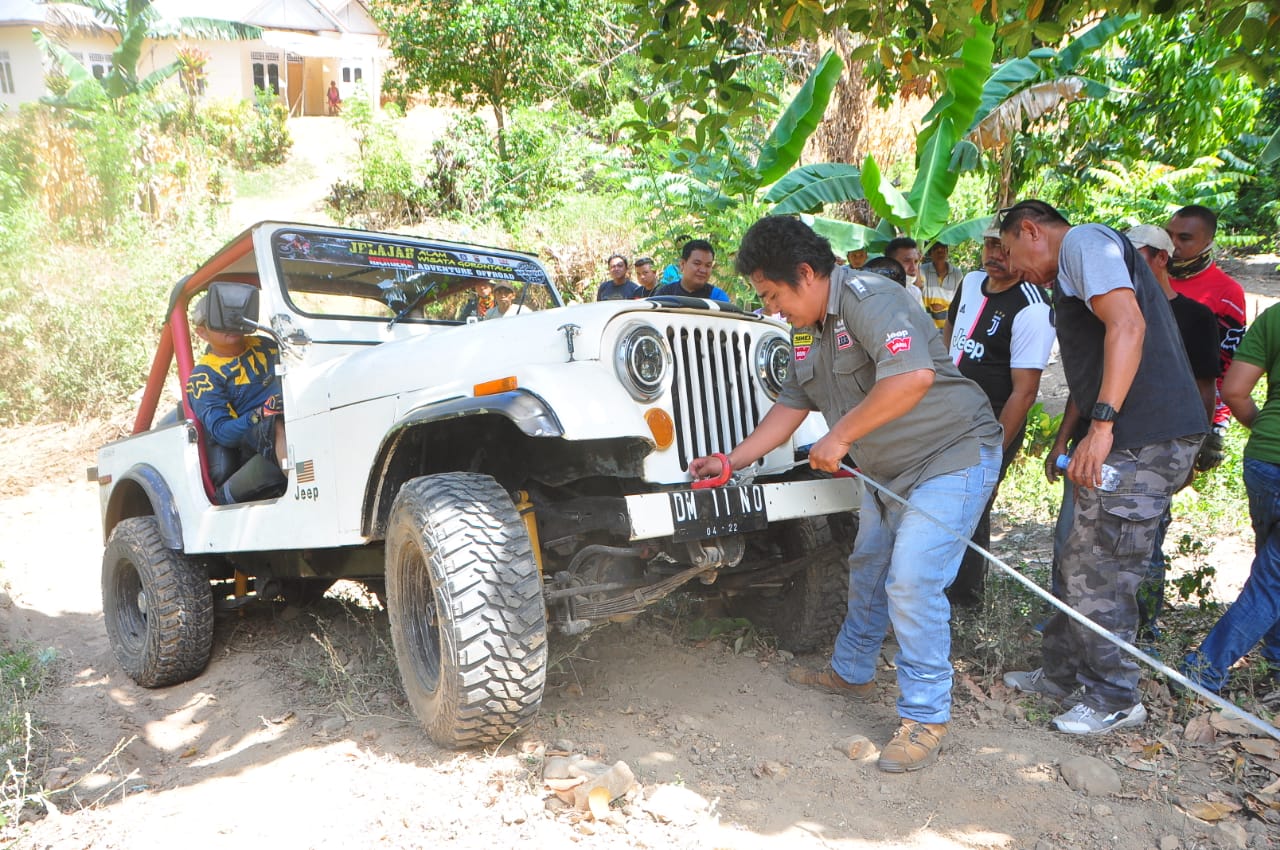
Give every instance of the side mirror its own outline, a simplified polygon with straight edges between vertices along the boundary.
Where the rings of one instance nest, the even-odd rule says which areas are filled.
[[[258,328],[259,304],[259,289],[251,285],[224,281],[211,283],[208,290],[209,307],[207,321],[207,325],[210,329],[218,332],[243,334],[252,332]]]

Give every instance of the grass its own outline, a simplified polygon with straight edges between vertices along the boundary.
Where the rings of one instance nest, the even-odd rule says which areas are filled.
[[[44,808],[49,806],[35,777],[41,770],[43,747],[39,719],[33,715],[32,704],[38,694],[53,679],[56,655],[51,647],[39,651],[30,645],[0,646],[0,842],[17,825],[25,808]]]

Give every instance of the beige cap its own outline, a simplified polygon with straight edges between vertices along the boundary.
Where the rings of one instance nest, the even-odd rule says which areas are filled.
[[[1164,251],[1172,257],[1175,248],[1168,233],[1161,227],[1143,224],[1132,227],[1124,233],[1135,248],[1148,247]]]

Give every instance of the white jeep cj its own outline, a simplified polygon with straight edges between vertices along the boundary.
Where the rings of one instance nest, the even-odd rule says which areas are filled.
[[[430,736],[442,744],[463,746],[501,740],[535,716],[544,690],[548,627],[569,633],[630,616],[681,587],[722,594],[736,610],[776,630],[782,647],[808,650],[833,636],[845,609],[845,564],[857,494],[854,480],[814,477],[793,445],[784,445],[722,488],[692,489],[686,469],[692,457],[730,449],[756,426],[776,396],[790,359],[789,340],[781,324],[698,299],[653,299],[566,307],[536,257],[506,250],[336,228],[260,222],[176,285],[132,435],[101,448],[96,469],[106,544],[102,577],[104,616],[114,653],[127,674],[144,687],[162,687],[199,675],[209,662],[216,607],[319,597],[338,579],[362,580],[384,598],[404,689]],[[284,491],[257,501],[218,505],[207,437],[184,399],[170,416],[155,417],[173,370],[184,385],[195,358],[187,305],[207,291],[212,329],[259,332],[278,341],[287,438]],[[517,294],[505,318],[478,320],[477,284],[503,284]]]

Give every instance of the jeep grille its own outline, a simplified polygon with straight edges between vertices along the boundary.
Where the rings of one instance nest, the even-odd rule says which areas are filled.
[[[665,334],[674,356],[672,388],[677,447],[681,466],[686,468],[691,459],[714,452],[727,452],[744,439],[760,422],[761,412],[758,397],[758,379],[752,364],[753,339],[751,334],[723,328],[723,322],[701,323],[695,321],[665,328]]]

